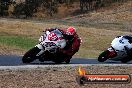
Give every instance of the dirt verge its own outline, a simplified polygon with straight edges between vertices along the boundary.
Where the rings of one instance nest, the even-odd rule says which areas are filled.
[[[49,67],[33,69],[27,69],[19,70],[21,69],[15,70],[8,70],[10,69],[4,70],[0,70],[0,88],[103,88],[115,88],[113,87],[120,88],[131,88],[132,84],[132,82],[128,84],[89,84],[82,86],[81,86],[76,82],[76,78],[78,74],[78,67],[72,67],[68,66],[70,67]],[[109,66],[93,65],[89,66],[83,67],[87,72],[87,74],[132,74],[132,70],[131,66],[127,65],[115,66]]]

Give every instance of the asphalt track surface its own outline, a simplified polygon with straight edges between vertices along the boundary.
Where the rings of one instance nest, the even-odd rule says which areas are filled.
[[[70,64],[64,64],[66,63],[59,64],[55,64],[51,61],[49,61],[41,62],[37,60],[31,63],[27,64],[22,63],[22,56],[12,56],[4,55],[0,55],[0,69],[5,69],[16,68],[20,69],[18,68],[30,68],[45,67],[49,67],[49,66],[53,67],[57,67],[70,66],[74,66],[83,65],[83,66],[87,65],[85,66],[90,65],[97,65],[112,66],[128,65],[132,66],[132,61],[128,62],[130,63],[124,64],[119,61],[114,61],[108,60],[105,62],[98,62],[96,58],[88,58],[90,59],[82,58],[72,58]]]

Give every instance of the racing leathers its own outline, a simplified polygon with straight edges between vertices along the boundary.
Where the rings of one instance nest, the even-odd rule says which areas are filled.
[[[73,55],[77,52],[78,52],[81,42],[81,39],[78,37],[77,32],[74,36],[68,35],[67,36],[65,29],[53,28],[49,28],[51,29],[46,29],[46,31],[50,31],[50,32],[55,30],[59,30],[62,34],[64,37],[65,40],[66,38],[66,46],[62,49],[60,49],[60,51],[61,55],[65,57],[65,59],[71,59]]]

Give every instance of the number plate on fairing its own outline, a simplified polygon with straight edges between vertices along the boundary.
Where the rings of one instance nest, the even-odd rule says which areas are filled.
[[[46,47],[55,47],[57,45],[55,43],[51,42],[45,42],[44,45]]]

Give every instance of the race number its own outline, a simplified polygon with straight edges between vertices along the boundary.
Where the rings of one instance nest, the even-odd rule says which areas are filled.
[[[48,40],[53,41],[57,41],[58,39],[57,35],[55,33],[51,32],[48,36]]]
[[[118,41],[122,44],[124,44],[123,39],[121,39]]]

